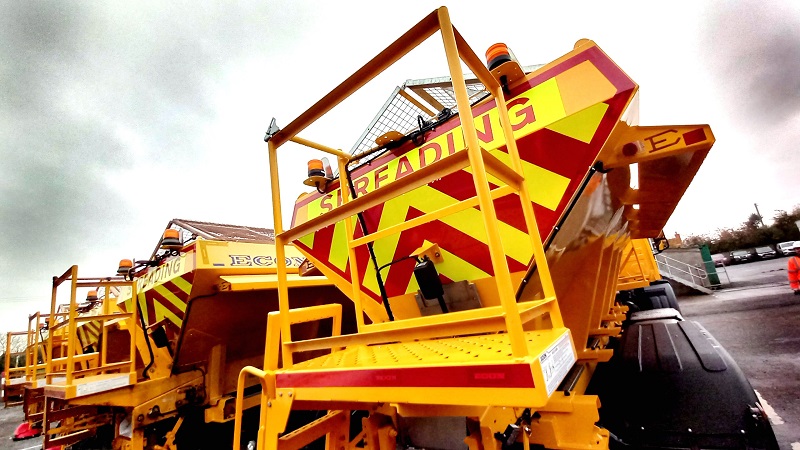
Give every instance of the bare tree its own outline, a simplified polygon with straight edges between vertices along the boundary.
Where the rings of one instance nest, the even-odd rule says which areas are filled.
[[[17,367],[21,364],[25,364],[25,357],[24,353],[27,347],[27,336],[23,334],[24,335],[11,335],[10,347],[11,359],[11,367]],[[5,355],[6,353],[9,334],[3,331],[0,335],[0,365],[4,371],[5,368]]]

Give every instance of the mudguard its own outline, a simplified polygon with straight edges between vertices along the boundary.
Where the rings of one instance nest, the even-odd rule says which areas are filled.
[[[667,319],[663,320],[647,320],[628,324],[610,362],[599,366],[587,393],[596,393],[601,399],[600,423],[612,433],[612,448],[754,448],[777,449],[778,445],[768,420],[753,389],[736,363],[715,339],[697,322]]]

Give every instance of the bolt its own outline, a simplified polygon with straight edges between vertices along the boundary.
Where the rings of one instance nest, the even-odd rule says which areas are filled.
[[[272,405],[271,401],[268,401],[267,406],[269,407],[273,406]]]
[[[279,392],[279,397],[282,397],[282,392]]]
[[[137,420],[138,422],[142,422],[144,419],[144,415],[141,414],[137,416]]]
[[[293,395],[292,391],[291,393],[290,391],[288,394],[289,397],[292,397]]]

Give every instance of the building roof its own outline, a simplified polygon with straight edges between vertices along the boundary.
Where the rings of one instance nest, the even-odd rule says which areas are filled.
[[[168,224],[166,229],[177,229],[181,234],[181,242],[187,243],[199,238],[208,240],[227,241],[261,243],[274,243],[275,233],[273,229],[236,225],[215,223],[183,219],[172,219]],[[155,257],[160,251],[161,240],[160,238],[152,254],[151,259]]]

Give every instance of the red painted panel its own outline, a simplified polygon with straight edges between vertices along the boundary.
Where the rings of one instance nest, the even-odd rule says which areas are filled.
[[[380,369],[336,370],[317,371],[304,373],[278,373],[276,383],[278,388],[325,387],[420,387],[483,388],[535,388],[530,365],[524,364],[430,367]]]

